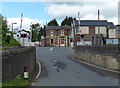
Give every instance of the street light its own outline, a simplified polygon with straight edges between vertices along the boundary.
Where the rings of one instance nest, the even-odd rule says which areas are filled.
[[[16,23],[12,23],[12,34],[13,32],[13,24],[18,24]]]

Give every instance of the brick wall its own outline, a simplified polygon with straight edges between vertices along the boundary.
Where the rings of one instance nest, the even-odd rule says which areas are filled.
[[[2,81],[3,83],[9,80],[11,80],[17,77],[18,75],[23,76],[24,71],[24,67],[28,67],[29,69],[29,78],[31,78],[32,80],[33,77],[36,65],[36,51],[35,47],[19,47],[15,48],[8,48],[8,50],[2,52]]]
[[[120,46],[78,46],[76,47],[75,48],[75,53],[74,57],[80,60],[87,62],[91,64],[93,64],[100,67],[105,68],[112,70],[118,71],[119,69],[120,55]]]

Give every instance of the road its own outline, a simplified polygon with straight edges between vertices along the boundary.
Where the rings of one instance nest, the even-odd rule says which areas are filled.
[[[68,47],[53,47],[55,48],[47,47],[42,47],[40,48],[36,48],[37,54],[37,60],[41,63],[42,67],[42,71],[40,77],[33,82],[32,85],[33,86],[118,86],[118,79],[112,76],[108,76],[106,75],[100,74],[97,72],[92,70],[85,66],[80,63],[73,60],[72,59],[74,53],[72,49]]]

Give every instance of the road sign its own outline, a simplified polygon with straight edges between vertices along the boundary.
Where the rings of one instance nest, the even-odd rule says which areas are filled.
[[[74,38],[74,36],[69,36],[69,38]]]

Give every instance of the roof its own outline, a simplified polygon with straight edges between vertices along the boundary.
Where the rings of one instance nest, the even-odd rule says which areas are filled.
[[[114,24],[111,22],[107,22],[107,20],[98,20],[100,21],[96,20],[80,20],[80,27],[81,26],[99,26],[97,25],[102,26],[106,26],[111,28],[115,28]],[[76,26],[79,25],[79,24],[78,20],[76,20],[74,21]],[[99,25],[98,23],[99,21]]]
[[[71,26],[46,26],[45,29],[48,30],[54,30],[63,29],[67,29],[67,30],[71,29]]]
[[[111,28],[116,28],[114,24],[112,22],[108,22],[108,26]]]

